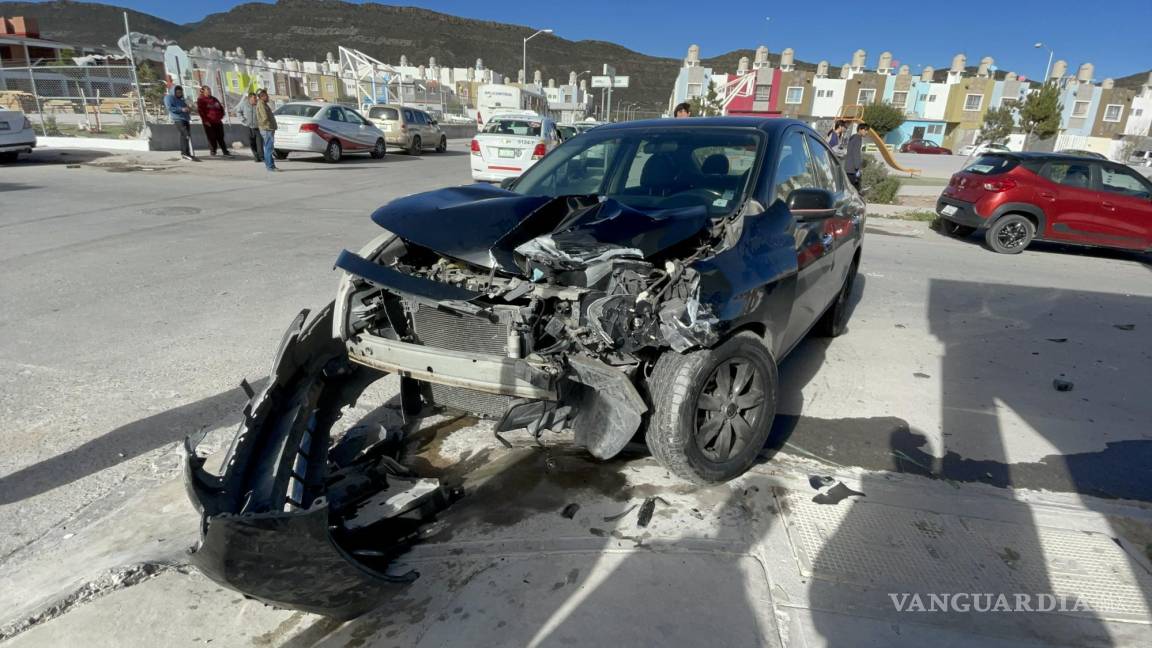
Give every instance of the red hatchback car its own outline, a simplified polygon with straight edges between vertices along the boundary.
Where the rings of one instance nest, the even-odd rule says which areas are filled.
[[[905,153],[928,154],[934,154],[953,155],[952,150],[941,146],[929,140],[917,139],[913,139],[907,141],[899,147],[900,152]]]
[[[981,230],[988,246],[996,252],[1008,254],[1019,253],[1036,239],[1065,243],[1152,252],[1152,182],[1127,166],[1102,159],[1047,153],[987,153],[954,175],[938,200],[936,210],[948,232],[962,237]]]

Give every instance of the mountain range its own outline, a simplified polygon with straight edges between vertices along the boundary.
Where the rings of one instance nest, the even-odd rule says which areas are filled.
[[[385,62],[398,62],[402,54],[418,64],[435,57],[439,65],[469,67],[482,58],[486,67],[513,77],[521,65],[522,39],[537,31],[532,27],[463,18],[419,8],[370,3],[354,4],[337,0],[279,0],[275,4],[249,3],[238,5],[227,11],[208,15],[198,23],[178,24],[152,15],[105,4],[58,0],[51,2],[0,2],[0,15],[37,17],[43,37],[82,46],[113,46],[124,32],[122,12],[127,11],[132,30],[178,41],[183,47],[201,46],[230,50],[240,46],[251,55],[261,49],[271,58],[290,57],[303,60],[322,60],[341,45],[360,50]],[[638,103],[642,111],[663,111],[682,61],[674,58],[649,56],[610,42],[594,40],[571,41],[548,33],[535,37],[529,50],[529,69],[541,70],[544,81],[552,78],[565,83],[570,71],[599,73],[605,63],[614,65],[618,74],[630,76],[630,88],[613,91],[614,105]],[[755,57],[752,49],[740,49],[702,60],[702,66],[733,73],[741,56]],[[1147,72],[1116,80],[1138,86],[1147,77]],[[814,64],[796,60],[799,69],[816,69]],[[768,56],[774,64],[778,61],[778,52]]]

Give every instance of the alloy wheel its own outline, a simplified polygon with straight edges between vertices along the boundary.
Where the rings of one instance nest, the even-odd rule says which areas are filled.
[[[695,441],[698,448],[707,459],[716,462],[724,462],[738,455],[749,442],[760,421],[765,397],[764,380],[762,373],[752,361],[740,358],[733,358],[723,362],[714,370],[698,396]]]

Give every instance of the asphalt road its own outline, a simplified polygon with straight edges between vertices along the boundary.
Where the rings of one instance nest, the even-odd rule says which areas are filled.
[[[337,281],[331,265],[341,248],[357,249],[377,231],[367,217],[374,208],[400,195],[469,181],[466,151],[457,143],[448,153],[324,164],[316,158],[287,161],[276,175],[245,159],[181,163],[169,154],[110,156],[42,151],[31,160],[0,169],[0,411],[5,415],[0,440],[0,565],[46,534],[67,535],[70,527],[177,472],[179,439],[201,428],[219,430],[235,425],[243,399],[237,383],[264,377],[283,329],[301,308],[317,308],[332,298]],[[869,230],[850,332],[835,341],[807,340],[782,366],[781,413],[771,442],[782,451],[849,466],[936,474],[949,479],[1152,500],[1143,472],[1152,462],[1152,402],[1146,397],[1152,366],[1152,261],[1130,255],[1080,252],[1047,245],[1014,257],[991,254],[976,243],[943,238],[921,224],[873,220]],[[1075,384],[1069,393],[1053,389],[1056,377]]]

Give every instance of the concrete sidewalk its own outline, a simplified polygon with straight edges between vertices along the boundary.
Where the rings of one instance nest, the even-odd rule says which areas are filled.
[[[1152,568],[1144,554],[1152,540],[1152,516],[1146,508],[1115,501],[956,484],[913,476],[834,469],[782,453],[735,482],[702,489],[673,480],[647,456],[596,464],[571,447],[536,448],[523,436],[508,450],[493,442],[488,425],[441,425],[417,456],[433,465],[476,464],[465,480],[470,494],[445,514],[428,539],[401,559],[422,576],[402,594],[364,617],[343,624],[307,614],[273,609],[224,589],[184,566],[183,547],[194,541],[197,521],[176,481],[144,495],[5,576],[11,582],[0,591],[1,625],[32,617],[62,598],[54,617],[19,633],[7,643],[12,646],[517,646],[588,645],[744,646],[1138,646],[1152,635]],[[1041,593],[1055,595],[1067,610],[1021,612],[930,611],[931,601],[956,592],[1042,605]],[[658,497],[650,524],[640,527],[637,507],[646,497]],[[580,507],[570,520],[560,514],[571,503]],[[463,462],[468,452],[488,457],[484,462]],[[836,503],[841,484],[855,492]]]

